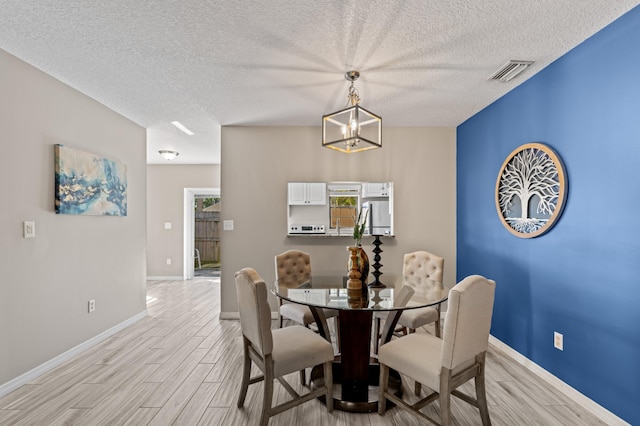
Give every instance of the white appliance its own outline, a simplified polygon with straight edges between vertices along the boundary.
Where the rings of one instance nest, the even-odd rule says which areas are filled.
[[[294,224],[289,226],[289,234],[325,234],[325,226],[318,224]]]
[[[363,208],[367,208],[368,212],[369,235],[391,235],[391,220],[390,205],[388,200],[382,200],[380,201],[368,201],[363,203]]]

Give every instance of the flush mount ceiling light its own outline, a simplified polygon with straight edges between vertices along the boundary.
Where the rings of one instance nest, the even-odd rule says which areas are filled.
[[[169,161],[175,159],[179,154],[178,152],[170,150],[158,150],[159,154],[165,159]]]
[[[187,134],[187,135],[192,136],[194,135],[194,132],[193,132],[181,123],[178,121],[172,121],[171,124],[172,124],[180,130]]]
[[[510,60],[509,62],[502,67],[488,79],[490,80],[497,80],[503,82],[507,82],[514,78],[520,74],[531,65],[533,64],[533,61]]]
[[[345,72],[345,79],[351,82],[349,89],[347,105],[345,109],[323,116],[322,131],[322,146],[346,153],[353,153],[382,147],[381,136],[381,117],[366,110],[359,105],[360,99],[358,92],[354,87],[354,83],[361,74],[356,70]]]

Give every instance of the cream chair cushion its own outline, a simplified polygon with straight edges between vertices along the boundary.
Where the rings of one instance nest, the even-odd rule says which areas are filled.
[[[438,320],[438,313],[435,307],[426,307],[424,308],[408,309],[403,311],[403,312],[398,323],[400,325],[414,330],[427,324],[429,324]],[[418,305],[417,302],[410,301],[406,306]]]
[[[442,340],[430,334],[417,333],[413,333],[391,341],[381,346],[378,355],[379,360],[390,367],[425,385],[434,390],[439,391],[439,376],[441,367],[440,362],[442,347]]]
[[[315,320],[310,308],[307,306],[288,302],[284,303],[280,306],[280,315],[302,325],[306,326],[315,322]]]
[[[310,366],[319,365],[323,363],[334,359],[334,355],[333,348],[330,343],[319,335],[310,331],[305,327],[298,325],[272,330],[273,338],[273,348],[272,355],[274,366],[274,376],[279,377],[293,372],[298,371]]]

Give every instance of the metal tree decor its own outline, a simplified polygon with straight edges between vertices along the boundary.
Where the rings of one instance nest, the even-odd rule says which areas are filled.
[[[529,143],[519,147],[510,154],[503,164],[497,179],[496,188],[496,206],[500,219],[507,230],[518,237],[525,238],[530,238],[538,236],[548,231],[555,223],[562,213],[566,196],[566,179],[564,169],[561,161],[554,151],[548,146],[537,143]]]

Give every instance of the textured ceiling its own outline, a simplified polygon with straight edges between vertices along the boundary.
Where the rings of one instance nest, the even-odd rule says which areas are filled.
[[[181,152],[175,163],[220,163],[220,125],[320,125],[322,115],[345,107],[348,84],[342,73],[355,68],[363,74],[356,84],[364,107],[382,116],[384,126],[457,126],[636,5],[640,0],[541,0],[531,1],[495,0],[369,0],[258,1],[170,0],[155,1],[113,0],[0,0],[0,47],[93,98],[148,129],[148,163],[163,163],[157,149],[174,149]],[[534,65],[519,77],[505,84],[487,79],[510,59],[535,61]],[[169,123],[177,119],[196,133],[187,137]]]

